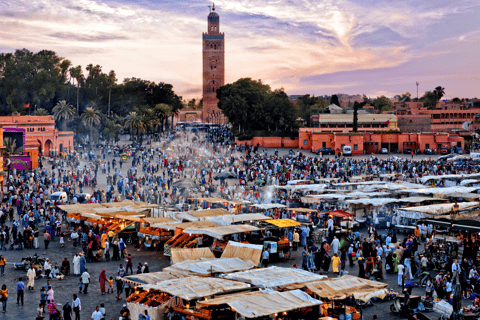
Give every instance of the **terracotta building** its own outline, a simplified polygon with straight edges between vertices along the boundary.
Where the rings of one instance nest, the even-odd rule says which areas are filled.
[[[470,136],[474,130],[475,115],[480,112],[480,108],[473,107],[467,102],[456,103],[450,102],[438,102],[434,109],[429,110],[425,107],[422,102],[394,102],[395,113],[399,118],[399,127],[402,132],[406,131],[414,130],[416,124],[419,128],[414,132],[423,132],[425,129],[425,120],[420,118],[425,116],[430,118],[431,125],[428,131],[437,132],[450,132],[466,136]],[[405,116],[407,121],[401,121],[400,118]]]
[[[32,159],[32,167],[33,165],[33,161],[37,159],[39,155],[48,157],[63,152],[67,152],[73,150],[73,141],[74,133],[70,131],[60,131],[55,128],[55,121],[52,116],[5,116],[0,118],[0,126],[4,128],[20,128],[25,130],[25,153],[29,155]]]
[[[336,132],[353,131],[353,114],[337,113],[324,113],[322,114],[312,114],[311,118],[312,126],[319,132]],[[381,130],[387,131],[390,130],[397,130],[397,117],[393,114],[376,114],[365,113],[361,114],[358,114],[358,132],[371,132]]]

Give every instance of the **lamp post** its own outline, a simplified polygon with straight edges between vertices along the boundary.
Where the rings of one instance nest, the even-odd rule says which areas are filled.
[[[455,202],[450,213],[451,221],[451,229],[453,229],[453,224],[455,216],[458,214],[459,210],[459,206],[457,202]]]

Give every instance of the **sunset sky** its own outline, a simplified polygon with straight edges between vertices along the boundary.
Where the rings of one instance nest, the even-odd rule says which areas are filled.
[[[445,87],[446,98],[461,97],[480,97],[480,0],[474,0],[404,0],[400,1],[382,0],[220,0],[215,3],[226,42],[226,82],[232,82],[242,77],[259,79],[275,88],[283,87],[288,94],[365,94],[372,97],[383,94],[390,96],[408,91],[416,96],[416,81],[420,82],[420,94],[439,85]],[[176,92],[186,98],[197,98],[201,96],[202,32],[206,32],[210,2],[198,0],[0,0],[0,52],[11,52],[22,47],[34,51],[49,49],[71,60],[74,65],[100,64],[105,72],[115,70],[118,78],[133,77],[173,84]]]

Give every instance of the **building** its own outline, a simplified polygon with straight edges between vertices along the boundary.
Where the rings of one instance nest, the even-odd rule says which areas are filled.
[[[225,84],[225,44],[224,33],[220,33],[220,18],[213,5],[212,10],[208,16],[208,28],[207,32],[202,34],[203,42],[203,52],[202,56],[203,62],[203,113],[202,117],[204,122],[212,122],[217,118],[221,118],[221,123],[226,123],[226,119],[221,112],[217,105],[218,101],[216,94],[216,90]]]
[[[472,108],[472,104],[465,102],[456,103],[452,102],[438,102],[434,109],[429,110],[424,106],[422,102],[394,102],[395,113],[399,118],[399,129],[403,132],[448,132],[458,134],[464,136],[470,136],[474,131],[474,125],[476,114],[480,112],[480,108]],[[427,122],[426,118],[430,118],[430,129],[427,129]]]
[[[330,148],[338,154],[342,149],[343,145],[352,147],[352,154],[356,155],[376,153],[380,152],[382,148],[386,148],[390,152],[410,152],[414,150],[424,153],[425,149],[440,150],[458,146],[464,149],[464,138],[457,136],[453,136],[447,133],[417,133],[413,134],[403,133],[343,133],[323,132],[313,128],[301,128],[299,132],[299,148],[314,151],[324,148]]]
[[[225,44],[224,33],[220,33],[220,19],[214,4],[207,18],[207,32],[202,34],[202,78],[203,82],[202,87],[203,109],[199,110],[193,109],[182,109],[175,117],[174,122],[186,122],[191,123],[195,122],[216,123],[228,123],[228,119],[223,114],[217,105],[218,101],[216,94],[217,89],[225,84]]]
[[[32,168],[34,163],[33,161],[37,160],[39,155],[48,157],[54,155],[73,150],[73,141],[74,133],[70,131],[60,131],[55,128],[55,121],[52,116],[5,116],[0,118],[0,126],[3,127],[7,132],[7,128],[17,128],[25,130],[25,138],[24,153],[29,155],[32,160]]]
[[[353,127],[353,114],[338,114],[326,113],[324,114],[312,114],[311,119],[312,127],[321,129],[318,132],[337,132],[352,131]],[[381,130],[387,131],[390,130],[397,130],[397,116],[390,114],[382,114],[358,113],[358,132],[369,132]]]

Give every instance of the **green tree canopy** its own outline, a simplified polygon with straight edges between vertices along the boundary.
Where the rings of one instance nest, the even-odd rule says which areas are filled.
[[[386,111],[393,110],[393,106],[390,100],[391,99],[389,99],[383,95],[381,96],[376,98],[373,102],[374,109],[381,113],[381,112]]]
[[[242,132],[246,132],[254,130],[264,130],[292,132],[298,129],[297,121],[298,113],[286,94],[282,89],[272,91],[270,87],[259,82],[255,81],[250,78],[242,78],[233,83],[221,87],[217,90],[218,106],[231,123],[235,131]]]

